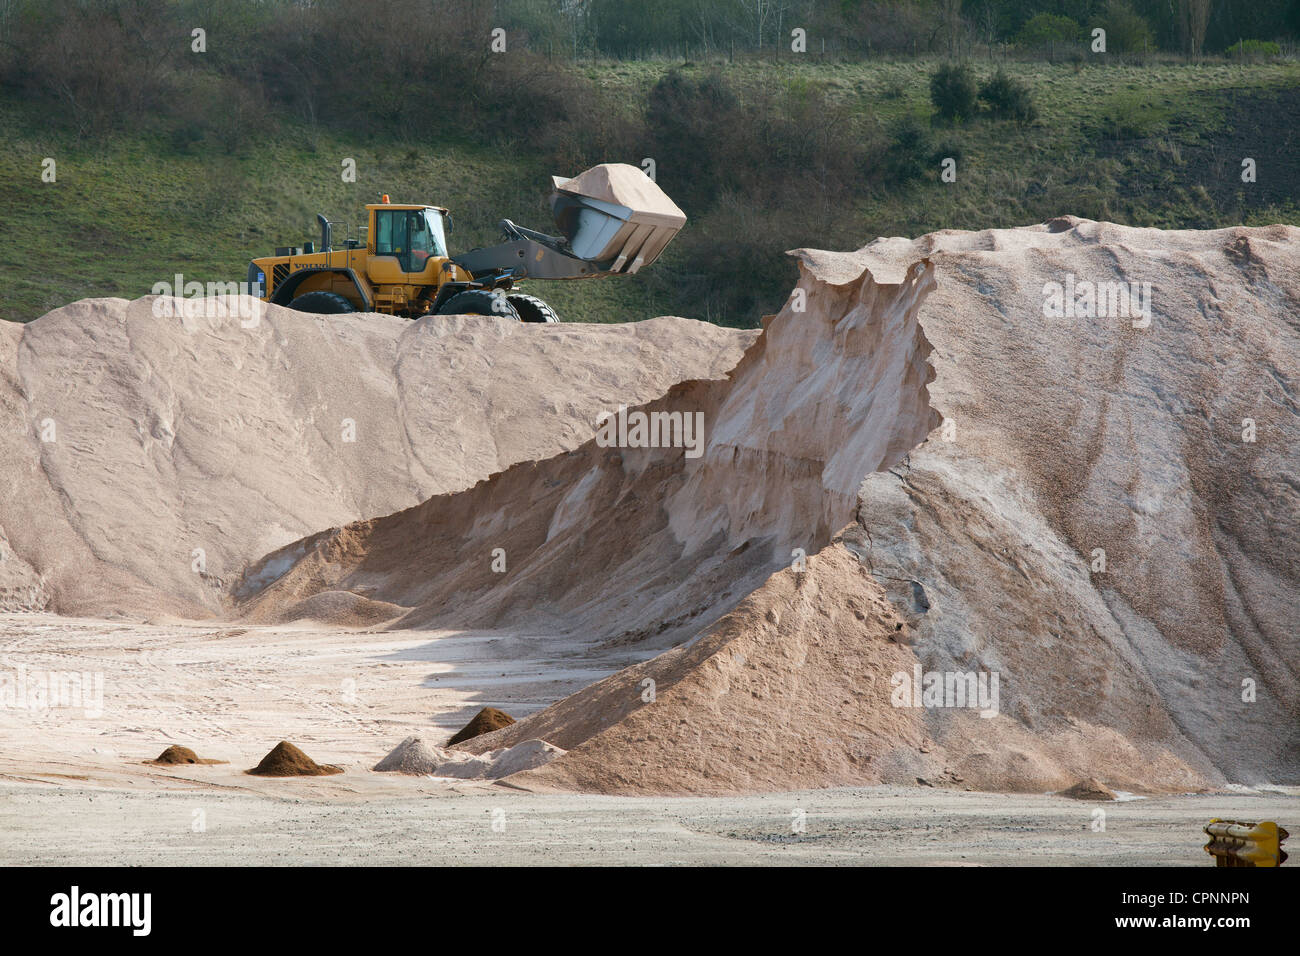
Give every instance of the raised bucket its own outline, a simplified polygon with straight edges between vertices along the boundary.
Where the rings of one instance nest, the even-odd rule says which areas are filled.
[[[572,255],[597,264],[602,271],[614,273],[634,273],[657,258],[686,222],[686,215],[641,169],[627,164],[600,164],[573,178],[553,177],[554,189],[551,200],[556,225],[567,240]]]

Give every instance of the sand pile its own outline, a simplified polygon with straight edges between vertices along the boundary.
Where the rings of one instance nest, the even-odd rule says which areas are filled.
[[[267,754],[257,766],[245,772],[254,775],[279,777],[298,776],[317,776],[338,774],[344,771],[338,766],[317,764],[298,747],[287,741],[281,741]]]
[[[1066,790],[1060,791],[1057,795],[1081,800],[1098,801],[1112,801],[1118,798],[1116,793],[1103,783],[1093,778],[1089,778],[1079,782]]]
[[[98,615],[168,613],[202,617],[223,608],[226,586],[255,558],[317,530],[410,506],[433,495],[464,489],[511,464],[557,454],[590,438],[600,409],[653,399],[677,381],[721,375],[735,364],[752,334],[673,317],[626,325],[523,325],[485,317],[441,317],[414,322],[382,316],[311,316],[272,306],[252,329],[235,318],[157,318],[151,297],[135,300],[103,299],[75,302],[25,326],[0,321],[0,553],[0,607]],[[299,616],[367,624],[396,612],[347,598],[300,608]]]
[[[1300,230],[1287,227],[1173,233],[1065,219],[1034,227],[881,241],[851,255],[801,251],[799,289],[724,383],[685,383],[645,409],[704,413],[708,440],[698,459],[676,450],[584,447],[548,461],[519,465],[462,494],[437,497],[404,512],[316,536],[267,559],[293,565],[272,587],[244,591],[250,615],[275,618],[324,590],[352,590],[409,609],[400,623],[465,622],[557,627],[639,653],[686,639],[692,643],[615,675],[525,720],[461,746],[477,751],[541,737],[569,751],[519,782],[614,792],[718,792],[881,780],[1045,792],[1094,776],[1131,791],[1299,779],[1300,569],[1296,461],[1300,461]],[[998,677],[999,697],[988,714],[918,692],[932,674],[949,683]],[[481,555],[500,545],[511,556],[508,574],[493,574]],[[802,572],[787,569],[794,549],[821,549]],[[915,707],[894,698],[915,673]]]
[[[1168,751],[1205,770],[1206,783],[1300,781],[1300,551],[1300,399],[1300,230],[1289,227],[1170,232],[1064,219],[1031,229],[941,234],[915,241],[876,242],[855,259],[866,269],[899,271],[918,254],[927,254],[943,278],[923,311],[922,322],[935,345],[933,402],[953,428],[951,441],[940,430],[898,470],[869,476],[862,489],[854,547],[914,626],[927,670],[968,669],[972,663],[1003,673],[1003,711],[1038,736],[1070,723],[1097,729],[1097,750],[1107,748],[1102,727],[1130,740],[1169,740]],[[1086,283],[1137,282],[1151,317],[1088,316]],[[1062,286],[1076,289],[1075,317],[1049,315]],[[1101,767],[1078,772],[1133,790]]]
[[[192,749],[177,745],[170,745],[160,755],[147,763],[159,765],[211,765],[227,763],[223,761],[199,757]]]
[[[419,737],[412,736],[405,739],[382,760],[372,768],[376,771],[424,775],[431,775],[440,764],[446,761],[446,755],[442,749],[428,743]]]
[[[897,687],[911,680],[924,654],[910,644],[912,633],[868,571],[840,541],[809,558],[806,572],[781,571],[692,643],[615,674],[508,728],[461,745],[471,751],[511,746],[523,738],[543,736],[569,752],[544,768],[511,778],[511,783],[530,788],[630,794],[721,794],[831,786],[890,784],[1039,792],[1065,788],[1086,767],[1129,789],[1196,789],[1212,768],[1180,760],[1177,731],[1167,720],[1158,739],[1129,740],[1108,728],[1067,721],[1055,726],[1029,728],[1002,713],[986,719],[977,708],[929,709],[895,705]]]
[[[546,741],[538,739],[525,740],[508,748],[501,748],[484,755],[489,757],[491,764],[487,777],[493,779],[505,778],[522,772],[539,768],[565,755],[564,750]]]
[[[533,739],[522,741],[510,747],[473,754],[462,751],[452,751],[429,744],[421,738],[413,736],[407,738],[374,767],[374,771],[466,779],[496,779],[540,767],[563,755],[564,751],[545,741]]]
[[[497,708],[485,707],[476,714],[467,725],[449,739],[446,745],[448,747],[487,733],[501,729],[515,723],[515,719]]]
[[[540,770],[513,777],[511,782],[533,789],[572,789],[613,793],[675,793],[710,794],[888,782],[914,783],[918,773],[942,773],[917,751],[928,739],[920,712],[889,707],[888,674],[910,668],[915,656],[899,640],[899,620],[865,570],[847,551],[836,546],[810,558],[806,572],[779,572],[692,643],[615,674],[506,729],[461,745],[474,751],[508,747],[527,737],[544,737],[570,752]]]

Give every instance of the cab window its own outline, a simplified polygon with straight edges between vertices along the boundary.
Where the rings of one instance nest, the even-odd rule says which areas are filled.
[[[408,249],[406,228],[407,220],[404,210],[382,210],[376,212],[376,255],[391,255],[401,257]]]
[[[376,212],[376,255],[390,255],[398,257],[403,272],[422,272],[430,256],[446,256],[441,217],[431,210],[418,209],[414,210],[380,210]]]

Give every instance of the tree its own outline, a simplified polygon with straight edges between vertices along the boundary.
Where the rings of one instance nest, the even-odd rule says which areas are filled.
[[[960,40],[964,25],[962,17],[962,0],[939,0],[939,10],[940,24],[945,35],[949,57],[956,57],[960,52]]]
[[[991,50],[998,38],[1000,21],[998,8],[993,0],[980,0],[972,6],[973,22],[984,42]]]
[[[1180,38],[1185,52],[1192,57],[1199,56],[1203,45],[1211,11],[1211,0],[1179,0],[1179,24]]]

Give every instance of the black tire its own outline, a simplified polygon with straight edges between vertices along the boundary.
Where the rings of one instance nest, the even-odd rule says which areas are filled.
[[[554,310],[544,301],[536,297],[521,293],[512,293],[507,295],[507,299],[514,307],[522,322],[543,323],[558,323],[559,319]]]
[[[349,300],[337,293],[321,291],[313,291],[294,298],[289,305],[290,308],[302,312],[320,314],[338,314],[355,312],[355,308]]]
[[[437,310],[437,314],[448,315],[469,314],[502,317],[520,321],[521,317],[504,293],[480,289],[459,292],[447,299]]]

